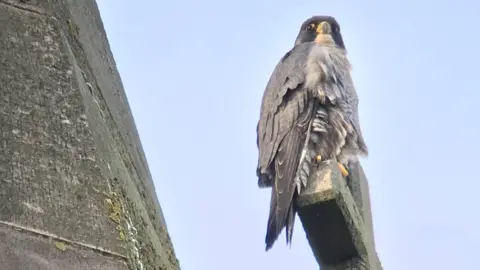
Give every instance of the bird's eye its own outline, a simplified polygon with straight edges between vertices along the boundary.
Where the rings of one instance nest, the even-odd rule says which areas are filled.
[[[315,24],[311,23],[313,24],[309,24],[306,29],[307,31],[311,31],[314,30],[315,26]]]

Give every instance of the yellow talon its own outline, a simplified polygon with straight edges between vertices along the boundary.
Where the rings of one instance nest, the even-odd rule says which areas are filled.
[[[347,169],[346,169],[344,165],[338,162],[338,167],[343,177],[345,177],[349,175],[349,173]]]
[[[321,155],[317,155],[316,158],[316,162],[320,162],[322,160],[322,156]]]

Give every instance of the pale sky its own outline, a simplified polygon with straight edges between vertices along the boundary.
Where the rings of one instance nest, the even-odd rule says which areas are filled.
[[[283,233],[271,251],[264,252],[264,241],[271,191],[258,189],[255,171],[257,162],[256,127],[262,94],[271,73],[281,56],[292,47],[300,24],[311,15],[333,15],[339,21],[353,67],[353,76],[360,99],[360,121],[371,155],[362,162],[369,180],[377,251],[385,270],[473,270],[478,269],[480,211],[477,201],[480,179],[477,169],[480,163],[479,99],[480,27],[479,5],[474,0],[446,1],[383,0],[369,1],[337,0],[333,1],[239,0],[231,1],[209,0],[160,1],[152,0],[97,0],[115,59],[132,109],[178,259],[183,270],[318,269],[298,219],[291,247],[286,247]]]

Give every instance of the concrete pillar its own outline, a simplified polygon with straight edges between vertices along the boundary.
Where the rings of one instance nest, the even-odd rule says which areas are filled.
[[[180,269],[172,247],[158,200],[136,129],[106,36],[96,3],[92,0],[0,0],[0,269],[169,269]]]
[[[322,270],[383,270],[375,249],[373,232],[373,228],[367,180],[359,163],[349,165],[349,174],[347,182],[340,173],[334,161],[322,164],[312,175],[306,188],[302,192],[297,199],[298,212],[314,255]]]

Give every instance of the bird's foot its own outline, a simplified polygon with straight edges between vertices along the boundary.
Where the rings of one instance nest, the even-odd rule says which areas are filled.
[[[349,174],[349,173],[345,166],[339,162],[337,162],[338,167],[343,177],[347,177]],[[322,160],[322,156],[320,155],[316,155],[314,159],[314,164],[318,166],[318,165]]]
[[[338,167],[343,177],[347,177],[349,174],[349,173],[345,166],[339,162],[337,163],[338,165]]]
[[[322,160],[322,156],[320,155],[316,155],[313,162],[315,164],[313,165],[318,165]]]

